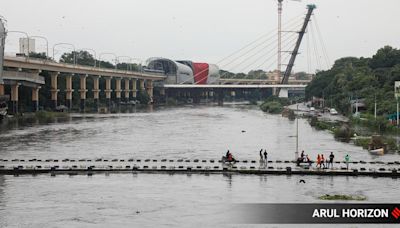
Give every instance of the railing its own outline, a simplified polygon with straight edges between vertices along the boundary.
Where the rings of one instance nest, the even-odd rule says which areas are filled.
[[[77,65],[66,63],[61,63],[50,60],[45,59],[37,58],[17,57],[12,57],[8,56],[4,59],[10,61],[12,61],[21,62],[29,64],[37,64],[45,66],[45,65],[55,67],[70,68],[70,69],[91,71],[109,73],[120,74],[124,74],[137,76],[150,77],[156,77],[161,79],[165,77],[164,75],[159,72],[147,72],[144,75],[142,71],[131,71],[115,69],[103,68],[98,68],[91,66],[81,65]]]

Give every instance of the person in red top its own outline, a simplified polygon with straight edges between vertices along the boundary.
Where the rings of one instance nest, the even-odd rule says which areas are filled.
[[[229,162],[232,162],[233,158],[231,153],[229,153],[228,156],[228,158],[227,158]]]
[[[323,154],[321,154],[321,164],[323,167],[324,169],[325,167],[325,159]]]
[[[317,159],[317,169],[319,165],[320,168],[321,166],[321,159],[320,154],[318,154]]]

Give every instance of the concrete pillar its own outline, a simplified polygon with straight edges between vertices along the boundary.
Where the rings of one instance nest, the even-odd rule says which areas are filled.
[[[107,107],[110,108],[111,106],[111,94],[112,90],[111,85],[111,79],[113,78],[109,77],[107,77],[105,78],[106,84],[106,90],[105,88],[106,99]]]
[[[100,91],[99,86],[99,80],[100,76],[93,76],[93,94],[95,110],[97,111],[98,110],[99,100],[99,95]]]
[[[145,89],[145,81],[142,79],[140,79],[139,82],[139,88],[140,92],[143,92]]]
[[[272,89],[272,94],[273,96],[277,96],[280,94],[277,94],[277,89],[278,88],[274,87]]]
[[[282,88],[279,93],[278,96],[281,98],[288,98],[289,96],[288,89],[286,88]]]
[[[18,112],[18,108],[19,92],[19,83],[15,83],[17,84],[11,85],[11,110],[13,114],[17,114]]]
[[[66,75],[66,91],[65,89],[66,95],[66,105],[71,111],[72,107],[72,94],[74,90],[73,89],[72,84],[72,80],[73,74],[70,74]]]
[[[121,78],[116,78],[116,87],[115,92],[116,96],[117,104],[120,104],[121,98],[121,91],[122,93],[121,86]]]
[[[5,95],[4,84],[0,84],[0,96],[1,96]]]
[[[222,106],[223,105],[224,95],[224,91],[221,89],[216,91],[217,97],[218,105]]]
[[[153,81],[151,80],[147,80],[146,83],[146,88],[147,94],[148,94],[150,99],[150,103],[153,103]]]
[[[130,80],[127,78],[125,78],[124,81],[125,83],[124,96],[125,101],[127,102],[129,101],[130,89]]]
[[[198,104],[200,103],[201,99],[201,91],[197,89],[193,89],[191,92],[193,101],[193,103]]]
[[[58,80],[59,72],[50,72],[51,80],[51,93],[52,109],[55,110],[58,105],[58,91],[59,93],[58,84]]]
[[[87,75],[81,75],[80,78],[80,87],[79,91],[80,95],[80,110],[81,112],[85,112],[86,93],[87,93],[86,85],[86,81]]]
[[[132,99],[135,100],[136,100],[137,94],[137,79],[132,79]]]
[[[32,90],[32,104],[33,112],[35,112],[39,111],[39,91],[41,87],[39,86],[35,87],[33,87]]]

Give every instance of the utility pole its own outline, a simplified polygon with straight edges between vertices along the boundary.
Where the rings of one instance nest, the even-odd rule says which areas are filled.
[[[298,116],[297,116],[299,112],[299,106],[297,103],[297,108],[296,123],[296,148],[295,159],[297,160],[299,157],[299,129]]]
[[[374,102],[374,115],[376,121],[377,115],[377,104],[376,99],[376,95],[375,93]]]
[[[399,127],[399,100],[400,99],[396,98],[397,104],[397,127]]]
[[[282,50],[282,11],[283,7],[282,4],[283,0],[278,0],[278,54],[278,64],[277,68],[278,70],[277,75],[277,79],[280,80],[281,78],[281,70],[282,62],[281,64]]]
[[[3,72],[4,54],[5,42],[6,36],[6,32],[3,20],[0,17],[0,85],[2,85],[4,84],[3,77]]]

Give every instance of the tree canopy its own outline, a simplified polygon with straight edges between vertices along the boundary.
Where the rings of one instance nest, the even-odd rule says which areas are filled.
[[[73,51],[73,52],[63,54],[60,59],[60,62],[73,64],[76,60],[76,64],[80,65],[89,66],[95,66],[103,68],[115,69],[116,68],[120,70],[137,71],[141,68],[138,64],[122,62],[115,65],[110,62],[102,60],[100,61],[95,59],[92,54],[86,51],[81,51],[77,52]]]
[[[309,100],[312,96],[328,99],[327,104],[332,103],[334,107],[345,113],[350,113],[350,99],[364,99],[369,113],[374,113],[375,98],[378,104],[377,111],[379,115],[389,114],[395,112],[396,108],[396,102],[394,96],[394,81],[400,81],[400,50],[388,46],[381,48],[372,58],[363,58],[349,57],[338,59],[330,70],[318,72],[316,76],[306,89],[306,96]]]

